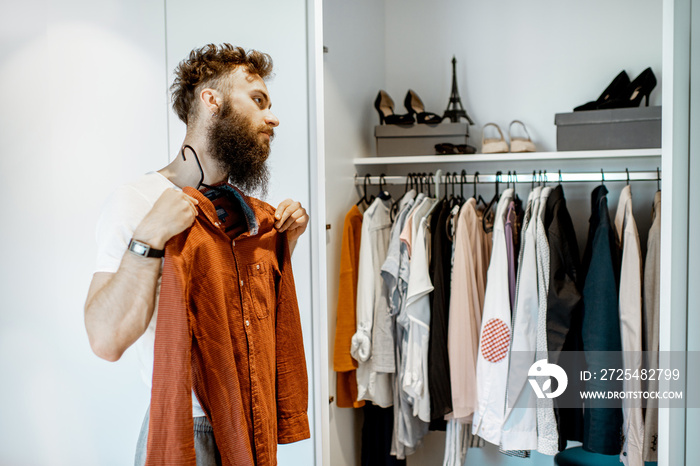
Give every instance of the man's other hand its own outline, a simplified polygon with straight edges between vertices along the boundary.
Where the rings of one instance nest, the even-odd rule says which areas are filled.
[[[308,225],[309,217],[305,209],[302,207],[300,202],[287,199],[280,203],[275,212],[275,228],[280,232],[286,231],[291,250],[293,250],[297,240],[304,232]]]
[[[133,238],[146,242],[156,249],[163,249],[166,242],[172,237],[180,233],[192,225],[198,213],[196,206],[198,201],[177,189],[166,189],[156,202],[151,210],[134,232]]]

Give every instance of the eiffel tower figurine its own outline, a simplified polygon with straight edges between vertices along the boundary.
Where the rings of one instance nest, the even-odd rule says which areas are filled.
[[[458,123],[461,117],[466,118],[470,125],[474,125],[474,123],[463,108],[457,87],[456,74],[456,59],[453,55],[452,64],[452,69],[453,73],[452,80],[452,89],[451,94],[447,108],[442,118],[449,118],[454,123]]]

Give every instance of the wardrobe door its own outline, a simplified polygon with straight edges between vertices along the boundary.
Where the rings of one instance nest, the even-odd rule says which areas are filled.
[[[694,399],[689,399],[686,422],[686,464],[700,464],[700,452],[695,443],[700,436],[700,403],[698,403],[697,389],[700,385],[700,322],[700,290],[691,284],[700,283],[700,243],[691,240],[688,244],[689,251],[688,276],[688,333],[687,337],[689,357],[688,368],[689,377],[686,390],[689,395],[696,394]],[[700,176],[700,134],[697,130],[700,126],[700,0],[693,0],[691,4],[691,18],[690,73],[690,121],[688,127],[696,129],[690,131],[689,163],[689,191],[688,201],[690,214],[688,235],[689,239],[700,238],[700,216],[693,214],[700,198],[700,186],[697,182]]]
[[[172,84],[174,67],[194,48],[211,43],[219,44],[225,42],[248,49],[255,49],[269,54],[274,62],[273,76],[267,83],[274,113],[281,123],[276,129],[268,164],[270,170],[269,193],[263,200],[275,206],[284,199],[291,198],[302,203],[316,222],[322,216],[310,209],[310,177],[309,173],[311,128],[309,121],[309,86],[307,44],[307,0],[273,0],[262,5],[255,2],[227,2],[219,0],[204,0],[196,2],[184,0],[166,0],[167,82]],[[319,399],[314,393],[312,318],[313,310],[311,292],[311,227],[298,240],[292,260],[303,330],[307,366],[309,373],[309,418],[311,425],[312,439],[286,445],[280,445],[278,449],[279,465],[314,465],[314,438],[321,428],[314,425],[315,413],[314,401]],[[169,108],[169,156],[176,157],[185,134],[185,126]]]

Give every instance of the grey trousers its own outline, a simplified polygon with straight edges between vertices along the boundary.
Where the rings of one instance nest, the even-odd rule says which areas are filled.
[[[220,454],[216,445],[212,427],[207,418],[203,417],[194,417],[194,437],[196,456],[196,466],[222,466]],[[146,454],[148,434],[150,407],[144,418],[137,445],[135,459],[135,466],[144,466],[146,461]]]

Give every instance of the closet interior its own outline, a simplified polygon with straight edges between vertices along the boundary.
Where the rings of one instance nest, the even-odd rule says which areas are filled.
[[[495,191],[513,187],[524,202],[534,186],[562,186],[582,255],[587,242],[592,191],[602,183],[607,187],[611,222],[615,216],[619,196],[626,184],[631,186],[633,211],[643,256],[652,219],[652,207],[661,177],[661,148],[557,152],[554,116],[597,98],[619,71],[625,69],[632,76],[651,66],[660,84],[662,77],[662,4],[658,1],[587,2],[583,4],[556,4],[541,1],[524,3],[511,0],[494,4],[488,2],[445,0],[434,2],[388,0],[347,3],[334,0],[323,3],[326,183],[329,370],[331,465],[360,465],[362,409],[336,407],[336,374],[332,371],[342,231],[345,213],[365,195],[376,195],[387,190],[395,202],[407,191],[412,178],[430,186],[434,197],[436,183],[441,195],[462,191],[467,198],[476,192],[489,202]],[[450,98],[453,55],[457,58],[457,76],[461,101],[474,124],[469,126],[469,143],[477,148],[476,154],[376,157],[374,128],[381,120],[372,104],[380,88],[393,97],[396,113],[403,113],[402,98],[408,89],[418,91],[427,111],[442,115]],[[524,121],[537,152],[482,154],[482,128],[493,121],[505,129],[512,120]],[[494,465],[552,464],[552,457],[533,452],[530,461],[501,454],[497,446],[489,445],[468,450],[466,464]],[[445,432],[429,432],[416,452],[406,457],[408,465],[443,464]],[[661,106],[661,84],[650,95],[649,106]],[[635,21],[618,21],[635,10]]]

